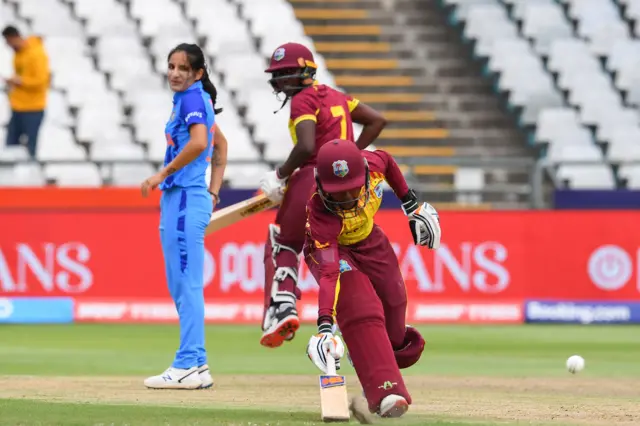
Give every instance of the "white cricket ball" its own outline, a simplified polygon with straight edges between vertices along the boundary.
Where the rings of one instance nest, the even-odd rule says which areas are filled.
[[[570,373],[575,374],[583,370],[585,366],[585,362],[584,358],[578,355],[573,355],[567,359],[566,364],[567,369]]]

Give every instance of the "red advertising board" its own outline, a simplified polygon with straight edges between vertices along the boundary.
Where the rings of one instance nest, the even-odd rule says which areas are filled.
[[[443,245],[436,253],[412,245],[406,219],[401,212],[381,211],[376,218],[394,244],[406,283],[410,301],[408,320],[415,322],[521,322],[521,302],[525,299],[616,300],[640,301],[640,212],[442,212]],[[148,209],[130,212],[68,212],[62,211],[0,212],[0,296],[71,296],[77,299],[76,313],[81,320],[109,320],[172,321],[175,316],[164,278],[164,268],[158,230],[158,213]],[[216,233],[206,239],[205,288],[209,321],[259,322],[262,312],[263,264],[263,244],[273,213],[268,212]],[[313,321],[317,284],[303,265],[299,285],[303,292],[302,319]]]

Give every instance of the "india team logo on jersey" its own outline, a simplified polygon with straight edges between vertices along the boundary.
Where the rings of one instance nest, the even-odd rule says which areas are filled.
[[[339,160],[332,163],[333,169],[334,174],[339,177],[343,178],[348,174],[349,170],[347,162],[344,160]]]
[[[273,55],[273,57],[275,61],[279,61],[283,59],[285,56],[285,49],[283,48],[280,48],[276,49]]]

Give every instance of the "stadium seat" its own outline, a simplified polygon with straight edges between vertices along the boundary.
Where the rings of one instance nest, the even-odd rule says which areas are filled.
[[[137,186],[146,179],[153,175],[155,172],[154,168],[149,163],[143,162],[138,163],[114,163],[110,168],[111,184],[115,186]]]
[[[624,165],[620,167],[619,172],[620,177],[627,181],[627,188],[636,190],[640,189],[640,165]]]
[[[569,142],[562,144],[555,144],[550,146],[547,155],[547,159],[554,163],[561,163],[565,164],[575,162],[602,162],[603,158],[602,151],[595,145],[589,145],[581,143],[574,144]]]
[[[484,188],[485,182],[484,170],[480,168],[471,168],[465,167],[456,169],[454,176],[454,185],[457,191],[461,191],[456,196],[456,202],[467,204],[477,204],[481,202],[481,196],[478,192]]]
[[[47,180],[55,181],[58,186],[87,187],[96,187],[102,185],[102,179],[97,166],[93,163],[88,162],[86,163],[69,163],[49,164],[45,166],[44,171]]]
[[[16,187],[27,186],[42,186],[46,182],[41,168],[38,163],[19,163],[14,165],[10,165],[6,164],[0,164],[0,186]],[[0,154],[0,160],[2,157],[1,152]]]
[[[568,182],[568,187],[572,189],[613,189],[615,186],[615,181],[612,170],[609,166],[604,164],[598,165],[585,165],[561,164],[558,168],[557,173],[557,177],[562,180]]]
[[[254,165],[238,165],[228,164],[225,170],[225,179],[229,180],[231,186],[237,188],[247,188],[252,189],[259,186],[259,182],[265,173],[271,170],[266,164]]]
[[[0,93],[0,126],[5,126],[9,122],[11,115],[11,109],[9,103],[8,98],[5,93]]]
[[[130,135],[124,131],[108,135],[104,135],[99,142],[92,145],[90,151],[91,155],[90,160],[97,162],[132,161],[141,161],[145,159],[145,153],[142,146],[134,144],[130,142]]]
[[[87,159],[87,153],[81,146],[76,143],[70,130],[53,126],[48,126],[44,123],[39,133],[38,142],[36,153],[37,158],[41,161],[60,161],[64,160],[79,161],[83,161]]]
[[[0,132],[0,136],[3,138],[1,142],[0,149],[0,162],[9,163],[19,161],[25,161],[29,159],[29,155],[26,147],[22,145],[16,146],[6,146],[5,143],[6,135],[4,132]]]

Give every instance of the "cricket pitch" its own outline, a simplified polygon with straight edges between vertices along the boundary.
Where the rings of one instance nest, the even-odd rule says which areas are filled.
[[[424,419],[454,419],[464,422],[480,421],[501,423],[523,422],[529,424],[577,424],[590,425],[637,424],[640,420],[640,388],[635,380],[592,378],[587,379],[574,377],[544,379],[480,377],[438,377],[408,376],[407,383],[414,401],[403,424],[424,424]],[[319,392],[316,379],[308,376],[248,375],[223,375],[217,378],[213,390],[192,391],[150,390],[143,386],[141,377],[83,377],[1,376],[0,398],[35,400],[46,402],[156,406],[170,407],[225,409],[264,409],[288,412],[319,412]],[[358,394],[360,389],[356,376],[348,376],[350,395]],[[295,401],[295,404],[283,405],[283,401]]]

